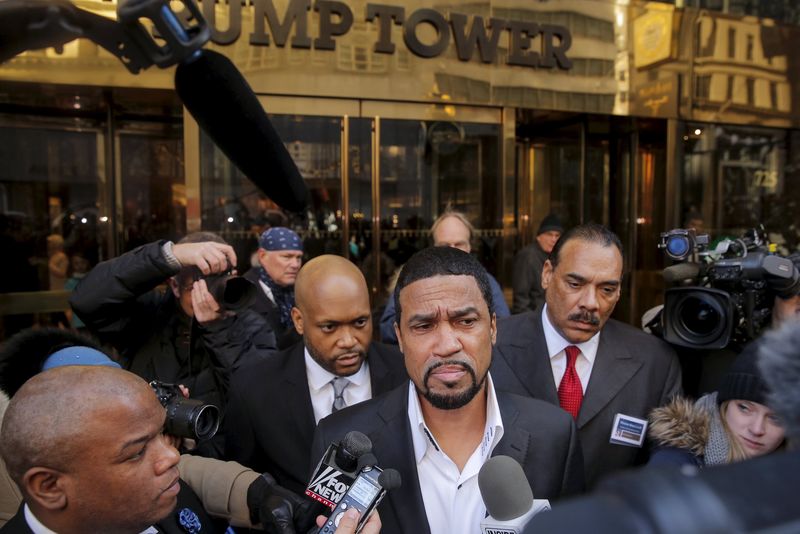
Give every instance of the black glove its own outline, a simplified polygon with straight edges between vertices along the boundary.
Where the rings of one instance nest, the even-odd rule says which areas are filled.
[[[307,497],[298,495],[279,485],[271,475],[264,473],[248,486],[247,499],[251,523],[256,524],[260,523],[264,531],[270,534],[291,534],[304,533],[315,526],[316,510],[315,502]]]

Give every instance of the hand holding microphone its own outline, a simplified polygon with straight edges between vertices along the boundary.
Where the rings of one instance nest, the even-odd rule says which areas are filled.
[[[511,457],[500,455],[489,459],[482,467],[478,476],[478,484],[488,515],[481,523],[481,533],[486,534],[521,534],[526,524],[538,513],[550,509],[549,501],[545,499],[534,500],[532,491],[521,465]]]

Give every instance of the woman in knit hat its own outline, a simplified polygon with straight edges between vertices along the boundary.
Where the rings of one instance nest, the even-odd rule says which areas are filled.
[[[656,447],[648,465],[695,465],[699,467],[728,463],[768,454],[783,446],[784,440],[784,429],[779,418],[767,404],[767,386],[757,365],[758,343],[750,343],[736,359],[724,377],[718,391],[706,395],[693,403],[687,398],[676,398],[670,404],[653,410],[650,415],[649,436]]]

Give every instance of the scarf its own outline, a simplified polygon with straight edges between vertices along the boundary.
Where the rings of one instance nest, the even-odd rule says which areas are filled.
[[[293,286],[282,286],[278,284],[271,278],[263,267],[259,267],[259,279],[267,285],[270,289],[275,303],[279,310],[280,322],[283,327],[289,329],[293,324],[291,316],[291,310],[295,303],[294,292]]]
[[[727,463],[727,459],[729,447],[728,437],[725,431],[721,420],[719,407],[717,403],[717,393],[713,392],[702,397],[696,401],[695,406],[709,414],[709,421],[708,440],[705,447],[704,458],[705,465],[718,465]]]

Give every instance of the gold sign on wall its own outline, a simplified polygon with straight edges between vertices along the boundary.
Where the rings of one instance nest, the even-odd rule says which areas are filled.
[[[633,23],[634,59],[634,67],[639,68],[650,66],[671,58],[672,44],[672,34],[674,6],[664,4],[648,3],[648,12],[636,18]]]

